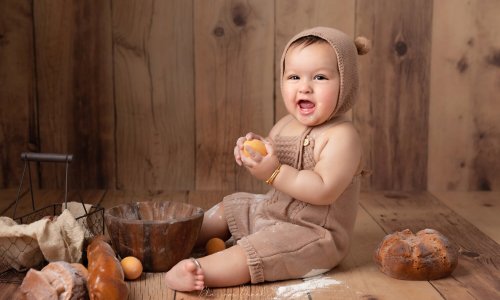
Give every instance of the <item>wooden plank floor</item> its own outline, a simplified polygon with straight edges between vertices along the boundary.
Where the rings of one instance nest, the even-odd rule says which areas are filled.
[[[398,192],[371,192],[361,194],[358,218],[356,224],[352,249],[347,258],[336,268],[321,276],[307,280],[296,280],[207,290],[202,292],[184,293],[172,291],[165,286],[162,273],[144,273],[139,280],[129,282],[131,294],[129,299],[197,299],[201,298],[218,299],[500,299],[500,208],[500,192],[443,192],[439,193],[419,192],[406,193]],[[450,277],[433,281],[405,281],[393,279],[379,272],[372,259],[374,249],[386,234],[408,228],[415,231],[426,228],[438,229],[461,247],[458,267]],[[207,209],[219,201],[227,192],[183,192],[165,193],[152,196],[144,196],[115,191],[86,191],[72,193],[69,198],[82,197],[87,202],[98,203],[107,208],[129,201],[164,200],[187,202]],[[17,191],[5,190],[0,192],[0,213],[10,216],[12,207],[10,200]],[[51,191],[37,192],[37,199],[44,202],[58,201],[62,200],[62,193]],[[1,293],[0,299],[9,299],[17,286],[10,284],[0,284]],[[29,210],[31,204],[19,205],[21,212]]]

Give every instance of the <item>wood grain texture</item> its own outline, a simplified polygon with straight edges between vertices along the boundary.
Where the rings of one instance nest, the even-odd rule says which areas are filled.
[[[264,190],[264,184],[251,177],[249,173],[235,163],[233,151],[237,138],[251,131],[266,136],[273,123],[273,75],[274,3],[270,1],[234,1],[224,0],[222,1],[195,1],[195,36],[196,113],[196,189],[205,190],[225,190],[237,188],[243,190]]]
[[[193,10],[192,1],[177,0],[173,1],[138,1],[131,0],[122,2],[112,7],[113,24],[115,93],[116,135],[117,188],[131,190],[147,190],[153,193],[166,189],[192,189],[194,185],[194,124],[193,42],[192,37]]]
[[[281,93],[280,82],[281,77],[280,72],[280,63],[282,54],[287,43],[293,36],[306,29],[318,26],[334,27],[342,31],[351,36],[354,36],[355,14],[355,1],[327,0],[310,1],[306,0],[275,0],[276,9],[275,16],[276,21],[275,38],[275,57],[274,55],[275,67],[275,120],[277,121],[287,114],[283,101]]]
[[[383,228],[388,233],[409,229],[414,232],[427,228],[435,229],[443,234],[460,247],[460,255],[458,265],[450,277],[430,282],[440,291],[440,293],[445,299],[461,299],[465,294],[475,299],[497,299],[500,295],[500,284],[498,280],[500,273],[500,249],[497,243],[466,220],[462,218],[427,192],[404,193],[400,192],[379,192],[370,194],[369,198],[363,194],[360,200],[361,205]]]
[[[12,217],[12,215],[13,211],[11,209],[13,206],[17,198],[18,190],[17,188],[11,188],[9,189],[4,189],[0,194],[0,216],[5,216]],[[19,198],[23,198],[27,191],[23,188],[20,192]]]
[[[105,215],[106,228],[115,251],[121,258],[132,256],[141,260],[144,272],[166,272],[180,261],[189,257],[197,239],[203,220],[203,210],[198,207],[181,202],[173,201],[141,201],[122,204],[106,210]]]
[[[374,43],[371,52],[360,60],[360,91],[358,103],[354,108],[354,120],[362,135],[367,166],[373,173],[363,185],[363,189],[407,189],[425,190],[427,183],[427,144],[430,58],[432,27],[432,1],[357,1],[356,14],[356,32],[366,36]]]
[[[440,192],[430,192],[434,195],[442,202],[458,214],[471,223],[499,244],[500,244],[500,218],[497,217],[500,216],[500,192],[488,192],[484,191],[468,192],[467,193],[456,191],[442,191]]]
[[[35,107],[36,85],[34,78],[35,73],[34,64],[33,26],[31,1],[23,0],[0,1],[0,101],[1,105],[0,112],[0,187],[12,187],[19,184],[22,170],[22,164],[20,160],[20,153],[29,150],[36,150],[38,145],[37,118]]]
[[[201,208],[205,211],[209,210],[213,206],[221,202],[225,196],[229,195],[231,193],[228,191],[189,191],[187,198],[187,203]]]
[[[102,1],[35,1],[34,6],[34,16],[36,31],[36,59],[40,141],[40,151],[51,153],[70,153],[74,155],[71,180],[71,185],[83,188],[106,186],[109,180],[113,181],[113,168],[106,164],[113,151],[112,133],[113,129],[112,99],[111,54],[109,14],[109,3]],[[45,164],[40,167],[42,171],[42,187],[64,187],[64,172],[54,164]]]
[[[114,143],[113,139],[114,121],[112,84],[110,2],[106,1],[42,1],[33,1],[37,75],[40,142],[40,151],[50,153],[70,153],[74,155],[71,171],[71,186],[79,188],[101,187],[114,185],[114,166],[112,158],[114,154]],[[64,174],[53,164],[41,165],[43,187],[64,187]]]
[[[2,291],[2,292],[0,295],[0,300],[11,300],[16,291],[19,286],[19,285],[16,284],[0,283],[0,287]]]
[[[367,169],[373,172],[363,183],[363,190],[498,190],[500,185],[500,122],[498,116],[500,86],[498,82],[500,43],[497,13],[500,4],[496,0],[420,1],[275,0],[271,1],[133,0],[117,3],[113,1],[3,0],[0,5],[0,187],[17,187],[22,169],[18,155],[25,150],[75,154],[75,159],[70,168],[70,187],[143,190],[153,195],[164,190],[231,189],[263,192],[268,188],[234,163],[233,149],[236,138],[250,131],[265,135],[276,121],[286,114],[281,97],[279,79],[279,63],[284,45],[292,35],[305,28],[320,25],[337,27],[352,36],[365,35],[374,42],[371,52],[359,58],[360,94],[352,118],[362,137]],[[65,174],[53,165],[34,166],[34,181],[44,187],[63,187]]]
[[[128,299],[173,299],[179,299],[175,297],[175,292],[167,288],[164,277],[165,277],[164,273],[143,273],[140,278],[134,281],[127,281],[129,288],[129,295]]]
[[[462,0],[451,3],[447,1],[434,1],[434,13],[432,51],[432,59],[430,95],[430,111],[428,181],[429,190],[498,190],[500,186],[500,132],[500,115],[498,110],[500,89],[500,35],[498,31],[498,13],[500,9],[500,2],[492,0],[482,1],[468,1]]]

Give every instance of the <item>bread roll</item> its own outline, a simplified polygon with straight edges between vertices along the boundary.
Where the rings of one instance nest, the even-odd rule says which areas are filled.
[[[55,289],[41,272],[35,269],[30,269],[27,273],[21,285],[17,290],[15,299],[24,300],[58,300],[58,295]]]
[[[36,299],[58,300],[81,299],[87,299],[86,279],[80,271],[67,262],[61,261],[57,262],[51,262],[40,271],[33,269],[29,270],[17,292],[17,299],[35,300]]]
[[[374,255],[374,259],[382,272],[394,278],[406,280],[433,280],[445,277],[450,275],[458,264],[458,247],[437,231],[432,229],[425,229],[414,234],[408,229],[385,236],[377,248]]]

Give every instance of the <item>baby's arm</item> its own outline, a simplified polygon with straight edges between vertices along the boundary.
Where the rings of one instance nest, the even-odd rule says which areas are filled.
[[[326,205],[338,198],[351,182],[360,165],[361,155],[361,142],[357,132],[350,122],[345,122],[325,130],[316,141],[314,157],[317,162],[313,170],[299,170],[287,165],[282,165],[272,184],[276,189],[302,201],[318,205]],[[289,122],[291,117],[287,116],[280,120],[272,129],[266,141],[266,148],[269,155],[263,156],[249,149],[251,157],[245,157],[241,155],[243,148],[243,142],[248,139],[256,138],[263,139],[259,136],[251,133],[239,138],[234,150],[235,160],[240,165],[244,165],[250,173],[258,179],[265,181],[269,178],[280,164],[275,153],[272,139]]]
[[[320,145],[316,144],[315,154],[316,164],[314,170],[298,170],[287,165],[283,165],[274,181],[273,186],[277,189],[299,200],[313,204],[320,205],[330,204],[333,199],[337,199],[343,192],[351,182],[360,165],[361,155],[361,142],[357,132],[351,123],[342,123],[326,130],[321,138],[325,142]],[[316,138],[316,143],[320,140]]]

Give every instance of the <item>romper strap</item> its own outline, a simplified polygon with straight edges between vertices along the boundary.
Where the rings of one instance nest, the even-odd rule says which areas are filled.
[[[299,140],[297,145],[298,149],[294,167],[299,170],[302,170],[303,166],[302,167],[303,159],[303,151],[305,146],[304,143],[305,140],[311,131],[312,131],[313,127],[307,127],[302,134]]]

